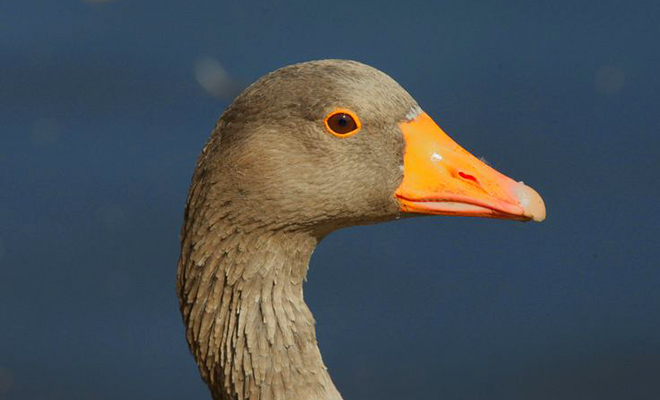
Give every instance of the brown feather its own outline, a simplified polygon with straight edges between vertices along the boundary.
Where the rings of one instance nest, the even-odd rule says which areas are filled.
[[[332,382],[320,354],[316,339],[314,319],[304,300],[302,287],[312,252],[321,238],[340,227],[378,222],[396,217],[400,211],[392,194],[402,179],[403,140],[397,124],[416,103],[396,82],[378,70],[353,61],[326,60],[293,65],[266,75],[239,95],[223,114],[199,157],[190,188],[181,235],[181,252],[177,276],[177,290],[190,348],[198,364],[202,378],[207,382],[215,400],[340,400],[341,396]],[[338,107],[352,109],[362,121],[362,131],[350,138],[338,138],[325,131],[323,117]]]

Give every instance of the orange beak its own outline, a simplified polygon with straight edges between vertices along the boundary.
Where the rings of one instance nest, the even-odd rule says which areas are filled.
[[[521,182],[517,182],[493,169],[454,142],[425,112],[414,119],[400,124],[405,141],[405,149],[402,182],[395,193],[403,212],[412,213],[499,218],[527,221],[543,221],[546,215],[544,202],[538,193]]]

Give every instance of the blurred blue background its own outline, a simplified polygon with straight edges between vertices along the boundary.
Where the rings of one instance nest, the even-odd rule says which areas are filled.
[[[549,217],[542,225],[464,218],[421,218],[336,232],[322,242],[312,260],[305,296],[317,319],[317,331],[323,356],[344,399],[660,399],[660,250],[658,213],[660,158],[660,4],[656,1],[366,1],[129,1],[3,1],[0,10],[0,399],[210,399],[188,351],[174,290],[179,231],[186,194],[196,157],[220,113],[243,86],[277,67],[310,59],[343,58],[359,60],[385,71],[401,83],[453,138],[500,170],[535,187],[545,197]]]

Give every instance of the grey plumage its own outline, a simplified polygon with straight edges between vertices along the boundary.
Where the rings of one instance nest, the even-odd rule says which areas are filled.
[[[268,74],[246,89],[221,116],[198,161],[187,200],[177,280],[177,289],[190,348],[215,400],[320,400],[341,399],[326,370],[317,346],[313,316],[303,300],[303,285],[312,251],[325,234],[344,226],[372,223],[394,218],[399,215],[399,208],[392,194],[401,181],[404,144],[397,124],[417,105],[407,92],[384,73],[353,61],[327,60],[293,65]],[[323,117],[337,107],[349,108],[359,115],[363,124],[362,132],[350,138],[338,138],[326,133],[323,124]]]

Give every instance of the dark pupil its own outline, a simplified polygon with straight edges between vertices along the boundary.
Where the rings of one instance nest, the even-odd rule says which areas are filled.
[[[341,134],[346,134],[351,132],[357,128],[357,127],[353,119],[349,114],[343,113],[337,113],[330,118],[329,123],[330,128],[336,133]]]

